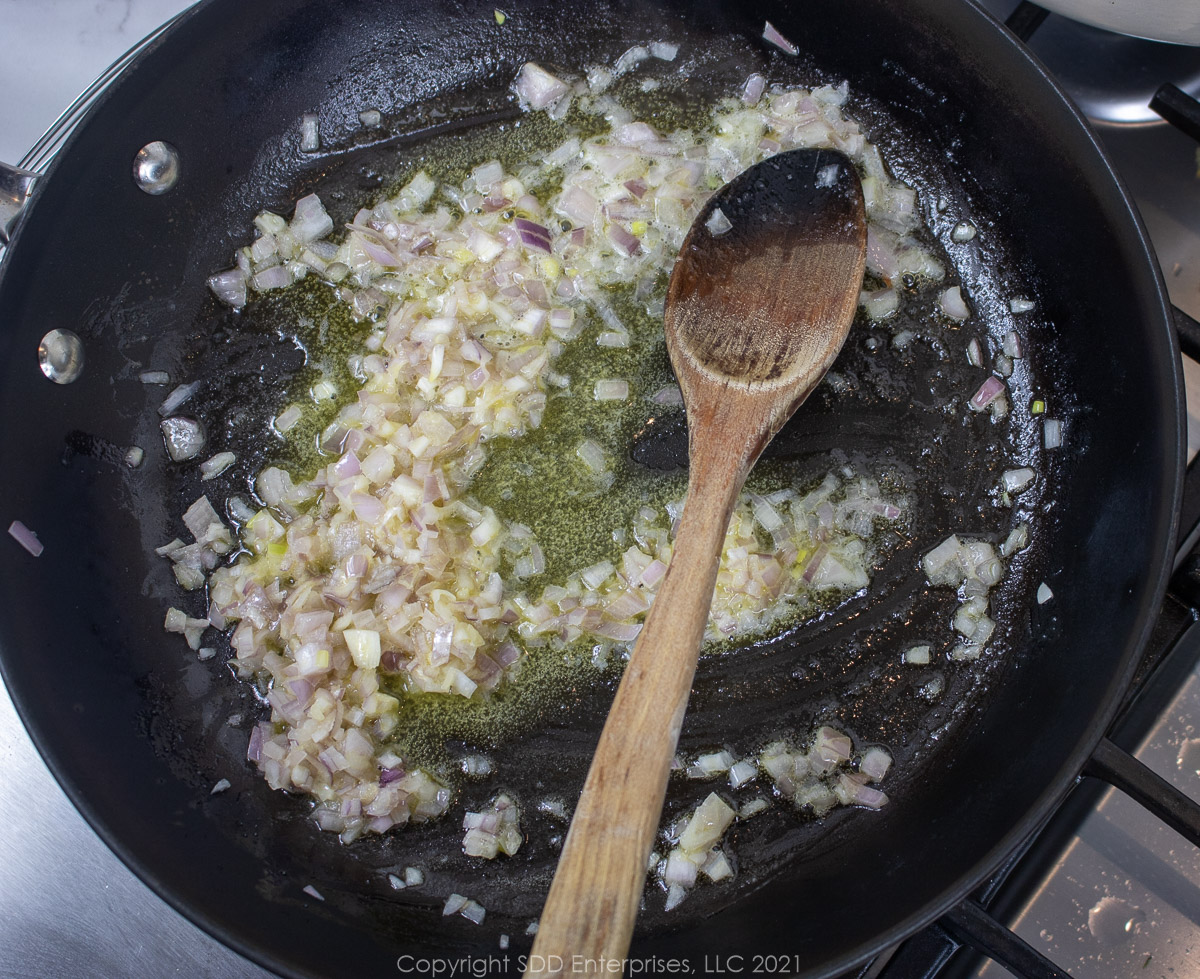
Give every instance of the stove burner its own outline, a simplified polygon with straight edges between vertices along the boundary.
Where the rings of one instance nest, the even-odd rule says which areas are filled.
[[[1149,102],[1161,84],[1171,82],[1192,96],[1200,96],[1200,48],[1145,40],[1106,31],[1051,14],[1027,42],[1030,50],[1038,56],[1089,118],[1095,121],[1123,124],[1160,122],[1158,115],[1149,108]]]

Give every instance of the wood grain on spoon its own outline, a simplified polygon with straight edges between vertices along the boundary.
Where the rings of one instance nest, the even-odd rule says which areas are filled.
[[[689,437],[689,486],[670,565],[624,673],[588,773],[540,923],[525,976],[538,977],[597,971],[597,959],[622,960],[628,951],[714,589],[725,532],[744,479],[763,449],[824,375],[842,347],[857,306],[865,263],[866,229],[861,188],[852,164],[839,152],[797,149],[755,165],[713,196],[691,227],[669,281],[665,317],[667,348],[685,400]],[[708,225],[718,207],[732,227],[718,219]]]

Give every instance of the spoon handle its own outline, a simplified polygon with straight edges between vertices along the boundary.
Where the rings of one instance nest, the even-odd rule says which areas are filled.
[[[693,433],[688,492],[669,567],[626,668],[588,772],[541,919],[525,976],[529,979],[598,970],[595,959],[621,960],[627,955],[646,877],[648,857],[655,839],[669,775],[706,626],[727,524],[750,464],[744,452],[730,451],[716,439],[697,438]]]

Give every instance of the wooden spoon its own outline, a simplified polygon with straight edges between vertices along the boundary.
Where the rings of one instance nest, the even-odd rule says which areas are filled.
[[[628,951],[672,764],[712,600],[727,524],[748,472],[767,444],[821,379],[843,345],[857,306],[865,265],[866,227],[861,187],[852,163],[842,154],[826,150],[794,150],[757,164],[726,185],[707,203],[691,227],[670,277],[664,318],[668,351],[685,400],[689,438],[689,483],[670,565],[622,678],[579,800],[540,922],[525,977],[557,976],[578,970],[597,975],[596,959],[621,960]]]

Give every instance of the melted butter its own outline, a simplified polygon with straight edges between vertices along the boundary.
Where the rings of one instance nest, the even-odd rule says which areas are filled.
[[[594,316],[580,335],[568,345],[552,369],[570,378],[570,387],[550,396],[541,426],[518,439],[502,439],[491,443],[489,460],[468,489],[474,497],[508,520],[525,524],[533,530],[546,555],[545,583],[563,580],[572,572],[604,560],[616,560],[629,544],[619,545],[612,532],[630,526],[634,512],[644,504],[660,509],[667,501],[683,497],[686,474],[650,472],[629,460],[629,448],[635,433],[658,413],[649,396],[673,380],[667,360],[661,320],[655,321],[634,302],[630,289],[606,296],[630,333],[629,348],[598,347],[595,339],[610,327]],[[602,447],[614,479],[612,485],[601,492],[594,475],[576,453],[581,443],[589,439]],[[626,401],[595,401],[594,383],[607,379],[627,379],[631,391]]]
[[[334,458],[319,449],[320,435],[333,420],[342,406],[355,400],[362,381],[355,377],[350,366],[351,356],[365,352],[364,342],[375,325],[369,321],[355,322],[348,306],[338,300],[335,289],[314,274],[310,274],[290,288],[266,294],[256,302],[261,306],[254,314],[274,327],[279,334],[305,351],[305,362],[292,381],[288,399],[278,406],[277,414],[293,403],[302,408],[301,419],[285,433],[281,433],[282,443],[272,462],[287,469],[297,481],[311,479],[318,469]],[[323,380],[331,381],[338,391],[332,399],[316,400],[312,397],[313,386]]]

